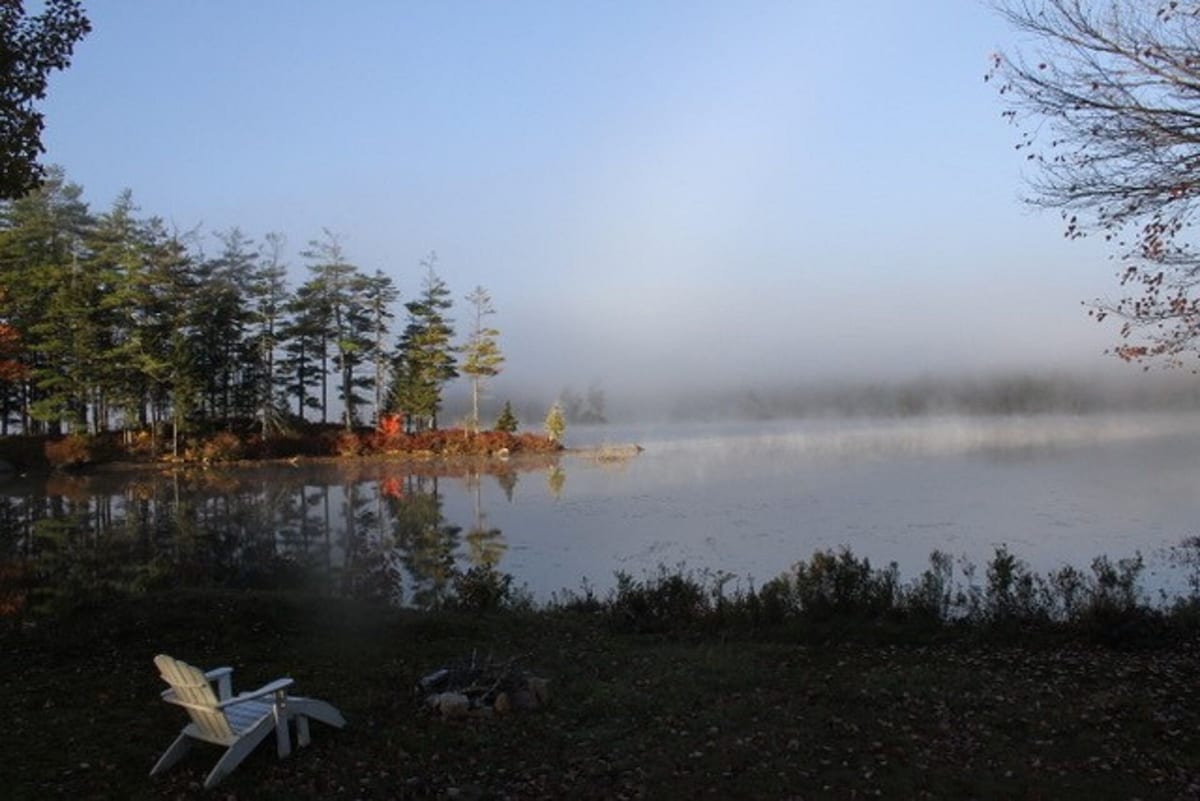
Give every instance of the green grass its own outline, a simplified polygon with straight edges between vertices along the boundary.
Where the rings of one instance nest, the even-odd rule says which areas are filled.
[[[604,614],[580,612],[415,613],[332,600],[263,593],[176,591],[117,601],[57,622],[0,634],[0,709],[0,785],[6,798],[582,798],[1185,798],[1200,791],[1200,644],[1191,635],[1123,651],[1049,627],[998,639],[952,629],[906,641],[902,628],[827,629],[820,638],[786,627],[646,634],[621,632]],[[282,762],[264,745],[211,794],[199,788],[220,750],[200,747],[164,776],[149,778],[148,770],[185,721],[181,711],[158,700],[162,685],[150,660],[161,651],[205,667],[234,666],[235,689],[249,689],[286,673],[296,678],[296,692],[333,701],[350,721],[341,732],[314,723],[314,744]],[[549,706],[487,719],[444,721],[423,713],[411,689],[420,675],[473,652],[513,658],[552,681]]]

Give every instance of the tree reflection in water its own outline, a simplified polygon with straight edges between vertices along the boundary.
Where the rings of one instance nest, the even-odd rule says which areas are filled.
[[[472,499],[472,525],[465,535],[467,550],[466,557],[471,567],[495,568],[500,562],[508,547],[500,530],[486,526],[486,515],[483,509],[482,497],[481,476],[477,471],[466,476],[466,485]],[[505,492],[507,498],[511,503],[516,481],[515,472],[510,483],[501,482],[500,486]]]
[[[324,593],[419,607],[445,602],[457,571],[469,566],[497,568],[508,550],[501,531],[488,525],[480,484],[489,472],[511,502],[519,470],[545,471],[555,464],[549,459],[448,468],[375,462],[232,468],[227,470],[143,471],[82,476],[57,475],[41,480],[22,479],[0,485],[0,626],[54,615],[86,603],[98,603],[115,596],[173,587],[245,587]],[[442,492],[447,482],[470,495],[472,514],[466,529],[445,519]]]

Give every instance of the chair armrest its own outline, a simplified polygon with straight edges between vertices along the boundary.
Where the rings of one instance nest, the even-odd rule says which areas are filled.
[[[217,682],[218,690],[218,700],[226,700],[232,696],[231,676],[233,671],[232,667],[220,667],[205,672],[205,678],[210,682]]]
[[[241,693],[238,696],[222,700],[216,705],[215,709],[220,709],[237,704],[281,692],[294,684],[294,680],[290,678],[283,678],[274,681],[255,690]]]

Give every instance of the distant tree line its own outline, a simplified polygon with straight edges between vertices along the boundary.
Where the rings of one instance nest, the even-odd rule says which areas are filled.
[[[236,227],[214,235],[218,246],[209,254],[198,232],[179,232],[156,216],[141,216],[129,190],[120,194],[105,213],[93,214],[82,199],[82,189],[52,167],[40,187],[0,205],[0,433],[49,434],[139,429],[180,431],[254,426],[265,436],[299,422],[339,423],[348,428],[397,414],[409,431],[437,428],[445,383],[463,374],[472,382],[472,425],[477,429],[481,383],[500,371],[499,332],[486,323],[494,311],[488,292],[479,286],[468,297],[472,324],[464,343],[456,343],[450,290],[438,274],[433,253],[423,261],[424,275],[418,296],[403,305],[406,319],[397,339],[391,331],[400,294],[391,276],[377,270],[369,274],[350,262],[339,236],[326,229],[301,252],[308,276],[297,288],[289,286],[283,236],[268,233],[259,244]]]
[[[584,397],[570,387],[566,387],[561,391],[558,402],[561,408],[563,416],[567,422],[582,424],[602,424],[607,422],[605,407],[606,403],[605,393],[599,386],[592,384]]]
[[[694,396],[677,402],[670,410],[671,417],[678,420],[703,420],[724,419],[761,420],[818,418],[902,418],[929,415],[1000,416],[1012,415],[1079,414],[1145,410],[1188,411],[1200,408],[1200,387],[1186,377],[1131,381],[1078,376],[1054,371],[1045,373],[1004,373],[973,377],[931,376],[889,381],[853,381],[771,386]]]

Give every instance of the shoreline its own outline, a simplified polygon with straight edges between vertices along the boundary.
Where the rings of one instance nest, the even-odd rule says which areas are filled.
[[[152,454],[147,446],[153,444],[146,434],[131,436],[115,433],[57,436],[13,436],[0,438],[0,478],[63,473],[81,475],[263,466],[290,466],[380,462],[428,466],[443,464],[448,466],[520,464],[568,455],[610,462],[627,459],[644,451],[638,444],[605,444],[569,448],[547,436],[530,432],[512,433],[488,430],[472,432],[462,429],[440,429],[408,434],[385,433],[374,429],[351,430],[315,426],[303,431],[264,440],[259,434],[219,431],[206,435],[191,435],[181,446],[181,455]]]
[[[430,452],[400,452],[347,455],[274,457],[227,460],[193,460],[189,461],[121,459],[69,466],[51,466],[7,473],[8,478],[48,476],[58,473],[83,476],[185,471],[232,470],[278,467],[295,467],[376,464],[388,464],[454,468],[476,465],[495,467],[510,465],[516,468],[535,469],[543,464],[552,463],[565,456],[583,458],[606,462],[626,461],[646,451],[641,445],[630,443],[617,445],[593,445],[563,448],[552,451],[523,451],[507,454],[442,454]]]

